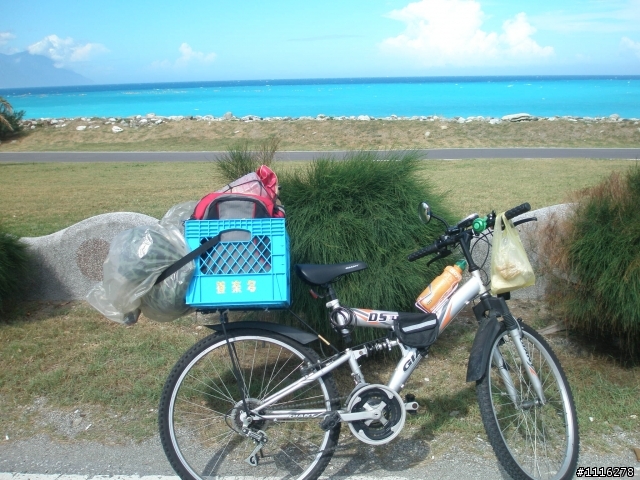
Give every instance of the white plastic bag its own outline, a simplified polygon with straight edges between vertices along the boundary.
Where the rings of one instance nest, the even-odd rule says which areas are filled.
[[[123,231],[115,237],[111,244],[108,256],[103,265],[103,281],[91,290],[87,296],[87,301],[95,308],[108,318],[119,323],[134,323],[141,311],[148,318],[158,321],[172,321],[188,313],[191,309],[185,302],[186,293],[194,270],[193,262],[189,263],[157,285],[154,284],[159,275],[168,267],[188,253],[189,249],[179,228],[169,223],[165,225],[142,226]]]
[[[497,294],[503,293],[533,285],[535,281],[535,276],[526,252],[521,242],[517,231],[511,222],[505,218],[504,213],[497,216],[493,233],[491,268],[491,293]]]

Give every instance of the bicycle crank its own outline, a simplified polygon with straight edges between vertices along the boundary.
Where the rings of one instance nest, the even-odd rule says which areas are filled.
[[[347,409],[349,413],[341,415],[342,419],[348,421],[349,427],[353,435],[363,442],[372,445],[380,445],[388,443],[398,435],[404,426],[406,415],[405,405],[398,393],[382,385],[372,384],[357,390],[350,400]],[[365,416],[369,418],[349,420],[351,418]]]

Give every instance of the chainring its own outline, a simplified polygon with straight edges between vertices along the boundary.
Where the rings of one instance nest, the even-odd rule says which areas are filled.
[[[351,398],[348,405],[348,412],[353,413],[376,409],[383,401],[385,405],[382,410],[382,417],[378,420],[361,420],[349,422],[349,427],[353,435],[363,442],[372,445],[381,445],[390,442],[402,431],[406,418],[406,412],[404,404],[398,393],[382,385],[372,384],[358,390]]]

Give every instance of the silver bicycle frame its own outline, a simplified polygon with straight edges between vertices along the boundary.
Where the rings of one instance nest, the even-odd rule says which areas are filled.
[[[253,410],[256,414],[267,409],[281,399],[293,392],[308,385],[344,364],[348,363],[356,384],[364,383],[364,378],[357,360],[368,354],[367,347],[359,349],[347,349],[337,358],[318,370],[303,377],[282,390],[264,399],[260,405]],[[440,332],[442,332],[465,306],[475,298],[486,291],[479,272],[471,272],[471,277],[462,285],[454,293],[436,313],[441,325]],[[398,363],[387,385],[393,391],[400,392],[408,379],[423,358],[416,348],[408,348],[397,340],[388,340],[386,345],[390,348],[397,346],[401,349],[402,357]],[[362,309],[352,309],[355,315],[356,327],[392,329],[394,319],[398,317],[398,312]],[[327,409],[307,409],[305,410],[285,410],[261,414],[260,417],[267,420],[276,420],[319,417],[326,413]],[[337,300],[333,300],[326,305],[334,310],[341,308]],[[348,418],[353,414],[341,413],[342,419],[346,421],[358,420],[361,418]],[[370,412],[363,412],[357,416],[365,418],[373,417],[375,410]]]
[[[318,418],[327,413],[328,409],[312,409],[268,411],[268,407],[291,393],[308,385],[344,364],[348,363],[357,386],[365,381],[357,359],[368,355],[367,347],[358,349],[347,349],[322,368],[306,375],[282,390],[268,397],[257,407],[253,410],[266,420],[292,420],[306,418]],[[474,271],[468,280],[458,288],[436,313],[440,324],[440,333],[444,330],[465,306],[480,295],[488,292],[482,281],[479,271]],[[399,347],[403,355],[398,363],[387,385],[389,389],[400,392],[408,379],[423,358],[416,348],[408,348],[397,340],[387,340],[387,347]],[[355,315],[355,326],[370,328],[392,329],[394,321],[398,317],[398,312],[364,309],[351,309]],[[519,355],[528,366],[527,372],[534,388],[538,394],[540,401],[544,404],[545,400],[538,377],[520,340],[520,331],[517,329],[509,333],[516,344]],[[519,397],[501,354],[495,351],[492,360],[503,379],[509,396],[515,406],[519,407]],[[376,409],[352,414],[342,410],[338,412],[342,421],[352,421],[376,418],[378,413]],[[326,305],[333,310],[341,308],[338,300],[333,300]],[[347,319],[338,315],[340,326],[346,326]]]

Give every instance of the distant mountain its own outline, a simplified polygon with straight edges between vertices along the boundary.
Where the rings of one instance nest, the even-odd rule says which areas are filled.
[[[33,55],[25,51],[11,55],[0,54],[0,88],[44,87],[53,86],[67,86],[92,84],[93,81],[79,74],[67,69],[61,68],[56,68],[53,61],[45,56],[37,55]]]

